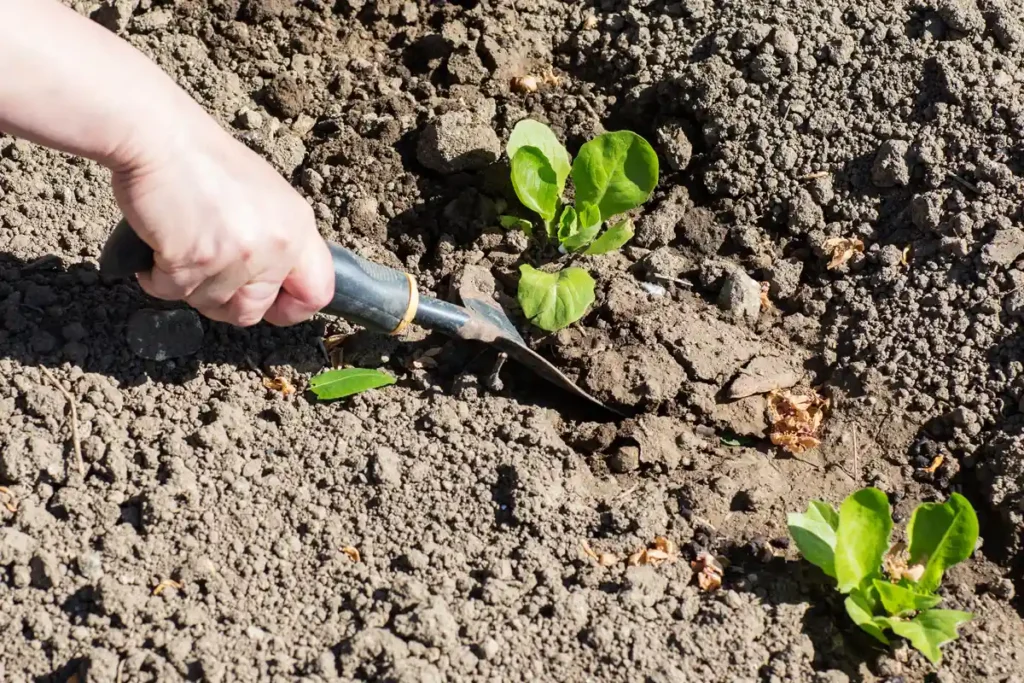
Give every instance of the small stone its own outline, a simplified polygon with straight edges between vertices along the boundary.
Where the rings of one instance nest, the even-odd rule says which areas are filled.
[[[198,313],[190,309],[159,310],[155,309],[142,309],[133,314],[127,324],[126,336],[129,347],[135,355],[149,360],[162,361],[173,358],[187,357],[196,353],[202,345],[204,333]]]
[[[464,111],[448,112],[428,123],[420,135],[417,150],[417,159],[426,167],[439,173],[448,174],[464,171],[478,170],[496,161],[501,152],[501,143],[497,135],[491,127],[479,121],[471,113]]]
[[[772,38],[773,45],[778,52],[785,55],[796,55],[799,49],[799,41],[795,34],[787,28],[779,27],[774,30]]]
[[[609,467],[613,472],[620,473],[627,473],[635,471],[639,468],[640,458],[640,451],[638,447],[634,446],[623,446],[608,458],[607,462]]]
[[[380,447],[372,458],[370,463],[372,480],[377,484],[398,487],[401,483],[401,461],[399,455],[392,449],[388,447]]]
[[[760,285],[742,270],[736,268],[727,271],[718,298],[718,306],[728,312],[734,321],[756,321],[760,314],[761,304],[761,292]]]
[[[907,160],[910,145],[904,140],[887,140],[880,147],[876,155],[872,169],[872,181],[878,187],[884,188],[908,185],[910,178],[910,171]]]
[[[80,574],[88,581],[96,581],[104,575],[101,553],[90,551],[81,554],[77,559],[77,563]]]
[[[684,170],[689,164],[693,153],[692,145],[679,121],[670,120],[658,128],[656,132],[656,138],[669,165],[674,170]]]
[[[258,111],[246,108],[239,111],[235,119],[235,125],[242,130],[252,131],[261,129],[263,125],[263,117]]]
[[[496,640],[492,638],[487,638],[480,646],[481,657],[486,660],[492,660],[496,657],[500,650],[500,647]]]

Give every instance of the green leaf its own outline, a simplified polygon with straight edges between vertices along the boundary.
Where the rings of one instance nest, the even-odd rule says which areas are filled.
[[[817,566],[827,575],[836,578],[834,559],[836,541],[836,528],[838,524],[838,515],[832,507],[820,501],[811,501],[806,514],[790,513],[787,517],[787,526],[802,556],[808,561]]]
[[[649,198],[658,180],[658,157],[647,141],[630,130],[601,134],[583,145],[572,167],[572,176],[575,186],[577,204],[588,203],[598,206],[603,220],[638,206]]]
[[[906,639],[934,665],[938,665],[942,658],[940,646],[958,638],[957,626],[970,621],[974,616],[970,613],[953,610],[939,610],[931,609],[920,613],[912,620],[906,620],[891,618],[887,620],[888,627],[896,634]]]
[[[518,300],[526,316],[533,324],[547,331],[556,331],[580,319],[594,300],[594,281],[586,271],[580,268],[568,268],[555,273],[547,273],[525,264],[520,267],[521,277],[518,289]]]
[[[596,240],[592,243],[585,253],[588,255],[598,255],[619,249],[634,236],[634,230],[632,220],[628,217],[609,228]]]
[[[510,161],[514,159],[519,149],[527,146],[536,148],[542,153],[555,173],[557,192],[560,196],[570,173],[571,165],[571,159],[569,153],[559,141],[553,131],[547,126],[537,121],[529,119],[523,119],[517,123],[510,135],[506,148],[507,155]]]
[[[975,512],[968,500],[959,494],[953,493],[945,503],[925,503],[918,506],[912,515],[907,528],[907,535],[910,542],[910,565],[921,564],[926,567],[916,586],[923,590],[932,592],[939,587],[944,571],[950,567],[970,557],[974,550],[979,532],[979,523]]]
[[[556,175],[549,162],[539,148],[529,146],[519,148],[511,163],[511,179],[517,196],[524,206],[537,213],[548,222],[555,216],[560,195]]]
[[[899,615],[906,612],[927,610],[938,604],[942,599],[938,596],[920,593],[907,586],[898,585],[879,579],[874,579],[873,584],[880,598],[882,604],[886,612],[891,615]]]
[[[566,205],[563,210],[559,219],[558,236],[559,243],[563,243],[578,234],[578,225],[577,214],[575,210],[572,206]]]
[[[330,369],[310,379],[310,388],[319,400],[328,400],[341,398],[395,383],[395,378],[378,370],[358,368]]]
[[[508,229],[517,229],[522,230],[528,236],[532,235],[533,225],[529,220],[515,216],[507,215],[498,216],[501,227]]]
[[[846,611],[853,621],[863,630],[884,644],[888,645],[890,640],[884,635],[885,619],[876,617],[872,614],[872,609],[869,599],[859,590],[854,590],[844,601]]]
[[[577,251],[591,242],[600,230],[602,223],[599,207],[591,204],[581,204],[577,214],[579,226],[578,233],[569,239],[562,242],[562,246],[569,251]]]
[[[869,487],[850,494],[840,507],[835,550],[835,566],[838,591],[848,593],[856,588],[870,585],[870,580],[880,577],[881,560],[889,545],[889,539],[892,527],[889,504],[885,494],[878,489]]]

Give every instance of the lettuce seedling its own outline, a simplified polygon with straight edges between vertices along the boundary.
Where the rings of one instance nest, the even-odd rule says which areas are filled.
[[[905,638],[933,664],[941,662],[940,646],[958,638],[957,627],[973,618],[971,613],[953,610],[934,609],[942,599],[935,593],[946,569],[970,557],[974,550],[979,531],[978,518],[967,499],[954,492],[945,503],[923,503],[916,508],[907,526],[909,548],[902,542],[890,546],[890,535],[893,527],[888,500],[884,493],[874,488],[864,488],[848,496],[838,511],[822,501],[811,501],[806,513],[788,515],[788,528],[802,556],[836,581],[838,590],[846,596],[846,612],[859,627],[883,643],[889,644],[886,629]]]
[[[534,223],[526,218],[504,215],[499,218],[502,227],[522,230],[529,236],[539,236],[557,243],[563,253],[604,254],[620,248],[635,234],[631,220],[625,217],[601,232],[611,219],[641,205],[651,196],[658,179],[658,158],[645,139],[629,130],[604,133],[585,143],[574,161],[549,127],[532,119],[524,119],[515,125],[506,147],[511,166],[512,185],[521,203],[540,218],[544,230],[534,230]],[[518,296],[522,309],[534,324],[548,332],[560,329],[581,318],[593,300],[594,281],[587,272],[578,268],[548,273],[524,265]],[[563,193],[570,176],[575,190],[575,203],[564,204]]]

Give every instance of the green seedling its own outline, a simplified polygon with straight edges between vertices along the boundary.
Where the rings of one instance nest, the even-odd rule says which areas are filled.
[[[635,234],[630,218],[619,219],[602,232],[611,219],[639,206],[649,199],[658,181],[658,158],[645,139],[630,131],[605,132],[584,144],[574,161],[549,127],[529,118],[516,124],[508,141],[506,151],[511,164],[511,181],[520,203],[539,217],[542,230],[536,230],[534,222],[526,218],[504,215],[499,218],[502,227],[522,230],[529,236],[557,243],[563,254],[601,255],[621,248]],[[519,302],[532,323],[547,331],[556,331],[580,319],[593,301],[594,282],[589,273],[577,267],[546,273],[524,265],[518,291]],[[575,199],[572,205],[564,203],[563,194],[570,176],[574,187]]]
[[[977,516],[967,499],[954,492],[945,503],[925,503],[917,506],[905,530],[910,547],[901,542],[889,545],[893,525],[887,496],[876,488],[864,488],[848,496],[838,511],[822,501],[811,501],[807,512],[788,514],[788,528],[802,556],[836,581],[838,590],[846,596],[845,607],[854,623],[884,644],[889,644],[886,629],[906,639],[931,662],[937,665],[941,660],[940,646],[958,638],[957,627],[973,618],[971,613],[933,608],[942,600],[936,593],[944,572],[950,567],[969,558],[974,550],[980,532]]]
[[[332,400],[346,397],[384,386],[395,384],[395,379],[391,376],[378,370],[359,368],[343,368],[325,371],[311,378],[309,385],[311,390],[319,400]]]

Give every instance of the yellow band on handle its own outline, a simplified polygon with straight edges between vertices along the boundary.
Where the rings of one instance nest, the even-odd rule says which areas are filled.
[[[418,309],[419,297],[417,284],[414,276],[408,273],[404,273],[408,281],[409,287],[409,298],[406,312],[401,320],[395,328],[390,334],[395,335],[401,334],[405,329],[414,319]]]

